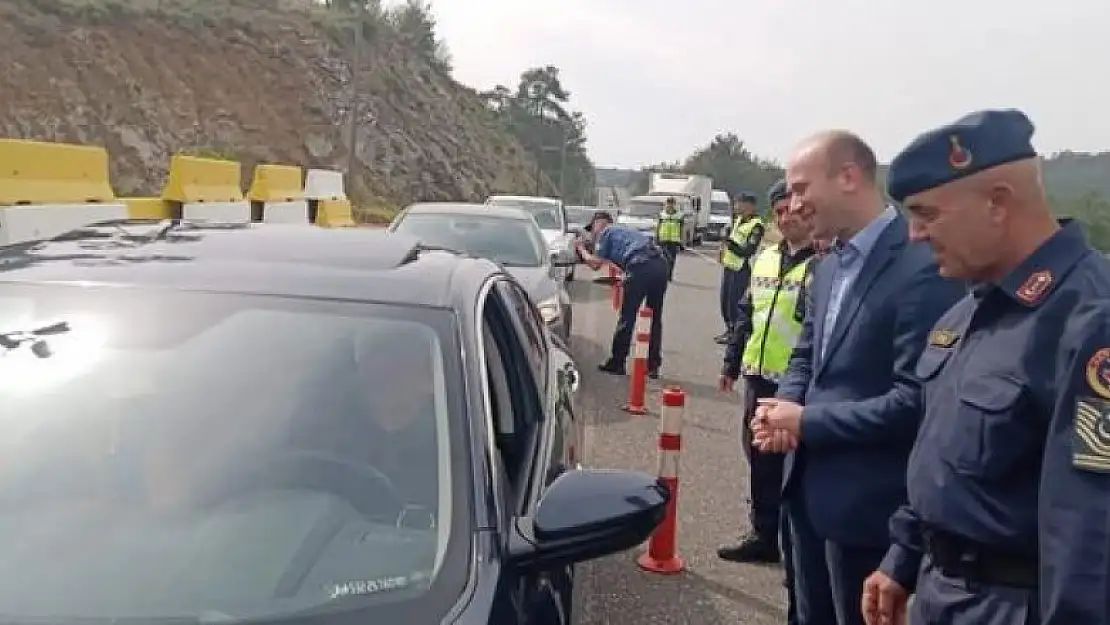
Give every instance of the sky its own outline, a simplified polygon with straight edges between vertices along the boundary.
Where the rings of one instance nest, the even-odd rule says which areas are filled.
[[[682,159],[720,133],[735,132],[756,155],[783,161],[799,139],[822,129],[843,128],[856,132],[871,144],[882,161],[888,161],[917,134],[982,108],[1011,107],[1024,110],[1038,127],[1033,142],[1043,155],[1063,150],[1110,151],[1110,0],[1006,0],[680,0],[431,0],[440,34],[453,55],[456,80],[482,90],[502,83],[514,88],[523,69],[549,64],[558,67],[573,109],[582,111],[588,123],[589,153],[598,166],[635,167]]]

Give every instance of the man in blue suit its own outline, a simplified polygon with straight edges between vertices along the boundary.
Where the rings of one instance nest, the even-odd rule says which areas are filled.
[[[864,579],[880,564],[889,543],[888,519],[906,499],[906,464],[921,418],[920,384],[913,372],[933,324],[967,291],[962,284],[940,278],[928,245],[908,241],[908,223],[895,207],[886,204],[878,185],[875,153],[858,136],[835,130],[817,135],[802,143],[788,162],[787,177],[793,209],[813,216],[817,238],[833,238],[833,250],[815,267],[809,292],[811,300],[803,330],[775,399],[766,400],[752,422],[758,443],[764,451],[789,451],[784,467],[783,498],[792,540],[798,620],[803,625],[863,625],[860,602]]]

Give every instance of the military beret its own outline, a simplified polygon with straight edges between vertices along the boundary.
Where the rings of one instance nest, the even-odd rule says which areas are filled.
[[[742,192],[737,196],[737,200],[741,202],[750,203],[754,204],[758,202],[758,199],[756,195],[750,192]]]
[[[789,195],[785,179],[779,179],[768,189],[767,194],[768,201],[772,206],[777,202],[790,196]]]
[[[902,202],[906,197],[941,186],[950,182],[1000,165],[1037,156],[1031,142],[1034,125],[1023,112],[1012,109],[999,110],[985,110],[969,114],[950,124],[921,134],[893,159],[887,173],[887,187],[889,195],[897,202]]]

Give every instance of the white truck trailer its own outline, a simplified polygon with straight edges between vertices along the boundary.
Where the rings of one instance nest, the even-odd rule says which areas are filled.
[[[664,198],[668,196],[676,197],[680,209],[687,217],[683,237],[685,245],[698,245],[704,239],[709,228],[712,197],[712,179],[706,176],[657,172],[651,174],[649,185],[648,196]]]

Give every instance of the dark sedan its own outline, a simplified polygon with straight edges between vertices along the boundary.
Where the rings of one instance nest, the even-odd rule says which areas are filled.
[[[415,237],[425,244],[445,248],[491,260],[501,265],[522,285],[537,308],[547,327],[565,343],[569,341],[572,328],[572,302],[558,271],[565,265],[571,264],[548,252],[542,233],[531,213],[519,208],[504,206],[492,210],[487,205],[451,203],[423,203],[409,206],[397,216],[389,227],[390,231]]]
[[[662,517],[669,493],[653,477],[638,472],[581,470],[582,423],[573,406],[579,376],[566,353],[553,345],[519,284],[489,261],[422,249],[414,238],[365,230],[255,224],[126,221],[86,227],[51,240],[0,248],[0,548],[0,614],[12,623],[278,623],[294,625],[566,623],[574,563],[634,547],[647,537]]]

